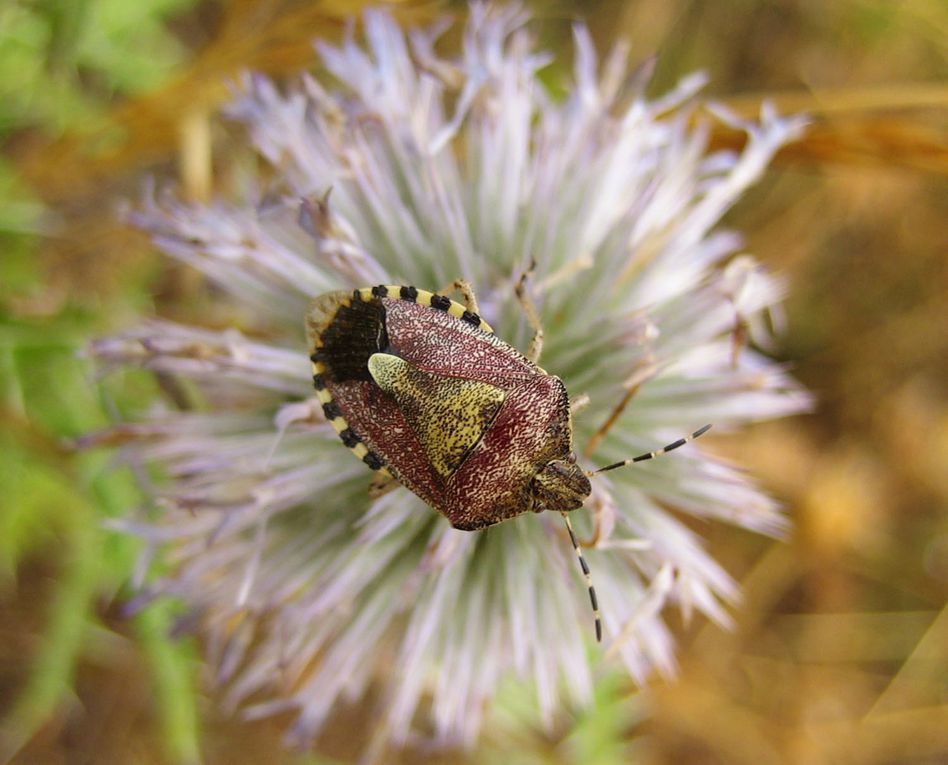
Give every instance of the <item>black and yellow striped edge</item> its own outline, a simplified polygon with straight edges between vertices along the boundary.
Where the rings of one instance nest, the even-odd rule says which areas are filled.
[[[379,298],[399,299],[440,310],[486,332],[493,333],[491,326],[477,314],[470,311],[463,305],[445,296],[409,286],[395,285],[380,285],[353,290],[351,299],[366,302]],[[314,347],[311,359],[314,385],[326,418],[343,442],[358,459],[382,475],[392,477],[381,458],[366,447],[361,436],[353,431],[335,403],[330,392],[325,386],[324,375],[327,369],[325,363],[316,359],[316,353],[321,345]]]

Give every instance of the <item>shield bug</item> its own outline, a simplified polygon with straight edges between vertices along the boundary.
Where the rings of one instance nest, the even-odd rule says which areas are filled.
[[[535,333],[528,358],[499,338],[477,312],[476,300],[464,281],[455,283],[468,305],[462,305],[443,295],[408,286],[380,286],[328,293],[314,299],[306,318],[314,384],[326,417],[345,444],[366,466],[379,473],[382,482],[396,481],[414,492],[460,530],[478,530],[528,512],[557,511],[562,514],[588,586],[595,618],[597,640],[601,640],[601,626],[595,589],[567,513],[582,506],[591,491],[590,473],[578,465],[573,451],[570,403],[564,383],[535,364],[543,341],[538,319],[521,281],[516,289]],[[657,451],[605,467],[608,471],[679,447],[706,429]]]

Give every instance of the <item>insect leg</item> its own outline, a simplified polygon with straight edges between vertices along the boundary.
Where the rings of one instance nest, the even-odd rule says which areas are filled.
[[[602,440],[621,415],[631,400],[636,394],[641,386],[641,382],[629,387],[623,397],[613,409],[602,424],[592,436],[583,451],[584,458],[589,459],[595,452]]]
[[[530,266],[520,277],[515,288],[515,293],[524,311],[528,322],[534,333],[527,355],[532,362],[537,363],[542,352],[544,333],[535,305],[526,288],[526,282],[534,270],[535,262],[531,262]]]
[[[376,499],[392,491],[401,485],[397,479],[386,473],[379,473],[370,483],[368,489],[368,494],[371,499]]]
[[[590,538],[578,540],[580,548],[594,548],[599,544],[602,534],[602,530],[601,513],[602,515],[601,503],[597,502],[593,506],[591,510],[592,523],[593,527]]]
[[[657,365],[646,336],[644,341],[645,347],[645,356],[637,363],[633,373],[624,383],[625,393],[613,409],[590,439],[583,451],[583,457],[588,460],[592,457],[601,442],[620,417],[630,402],[638,392],[643,384],[653,377],[657,371]]]
[[[438,294],[446,295],[453,291],[458,291],[462,302],[467,310],[474,314],[479,314],[478,304],[476,298],[473,287],[468,280],[458,279],[439,291],[438,289]]]
[[[575,415],[582,411],[589,405],[591,400],[588,394],[583,393],[570,402],[570,414]]]

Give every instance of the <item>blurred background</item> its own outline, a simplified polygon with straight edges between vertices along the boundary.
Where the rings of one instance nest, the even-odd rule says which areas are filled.
[[[658,56],[652,94],[661,93],[687,72],[703,68],[712,78],[706,93],[751,117],[767,97],[783,112],[809,111],[815,120],[806,138],[781,153],[772,169],[725,222],[746,234],[748,250],[788,280],[787,327],[776,353],[819,399],[814,414],[757,428],[738,438],[708,438],[707,445],[741,462],[786,504],[794,529],[781,543],[720,525],[700,526],[714,554],[745,587],[731,633],[699,621],[675,626],[680,639],[680,678],[640,690],[622,676],[603,676],[594,708],[563,712],[553,731],[544,731],[529,710],[529,694],[515,687],[503,696],[474,752],[403,751],[386,761],[408,763],[913,763],[948,763],[948,118],[948,4],[934,0],[876,1],[744,0],[716,3],[676,0],[558,2],[530,1],[541,46],[558,54],[549,81],[561,81],[571,62],[570,20],[582,15],[603,51],[620,35],[632,41],[634,60]],[[248,723],[222,715],[201,675],[196,641],[169,635],[170,614],[161,604],[129,619],[123,614],[137,544],[103,530],[103,520],[138,502],[130,477],[107,469],[108,453],[75,453],[69,440],[108,423],[112,415],[77,353],[89,337],[127,326],[143,315],[195,318],[206,285],[116,222],[119,202],[138,197],[146,176],[179,183],[194,200],[228,191],[227,146],[241,137],[213,114],[227,98],[226,83],[247,67],[281,78],[315,65],[311,40],[338,37],[363,4],[352,0],[2,0],[0,9],[0,759],[21,763],[345,763],[359,754],[359,708],[342,713],[312,752],[287,752],[279,746],[286,719]],[[391,3],[403,18],[418,23],[467,6],[446,1]],[[145,380],[124,395],[148,397],[154,390]],[[723,146],[739,137],[722,131],[713,141]]]

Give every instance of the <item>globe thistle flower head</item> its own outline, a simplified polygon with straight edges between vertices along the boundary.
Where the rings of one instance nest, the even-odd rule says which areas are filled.
[[[554,98],[537,75],[551,57],[535,51],[520,7],[472,5],[459,56],[445,59],[435,48],[444,26],[405,32],[384,11],[365,14],[364,41],[317,45],[328,78],[305,77],[284,91],[262,76],[247,75],[228,114],[241,122],[272,172],[242,203],[189,204],[152,192],[130,216],[166,253],[199,269],[231,296],[244,327],[257,327],[262,338],[157,320],[92,344],[91,354],[106,366],[140,365],[200,393],[202,407],[182,411],[170,403],[120,428],[126,460],[159,468],[154,511],[115,524],[145,540],[146,560],[160,551],[167,572],[146,582],[147,597],[172,596],[185,602],[228,703],[251,717],[295,709],[294,741],[313,739],[337,705],[365,698],[372,686],[379,722],[376,739],[405,743],[420,729],[440,743],[470,745],[476,738],[488,703],[509,675],[535,688],[538,710],[548,723],[558,706],[590,699],[594,663],[618,660],[636,680],[674,670],[672,636],[662,617],[669,606],[726,624],[736,586],[682,521],[666,509],[773,534],[784,526],[777,507],[739,472],[693,445],[661,460],[596,476],[587,509],[572,513],[599,591],[607,650],[589,651],[592,618],[559,517],[531,513],[481,532],[460,532],[403,487],[370,499],[371,473],[340,444],[314,396],[302,322],[311,298],[332,289],[406,283],[433,290],[463,278],[476,288],[481,312],[500,336],[525,351],[532,333],[514,293],[519,278],[532,267],[527,286],[545,327],[542,367],[562,378],[576,403],[574,442],[584,467],[602,466],[655,448],[709,422],[724,430],[804,410],[809,400],[783,369],[747,346],[765,347],[777,316],[781,285],[740,250],[740,237],[714,226],[802,124],[764,110],[757,123],[740,123],[720,109],[699,108],[700,76],[691,76],[658,100],[647,100],[628,77],[627,51],[620,45],[600,64],[585,27],[576,25],[574,76],[565,98]],[[742,153],[709,153],[707,119],[722,119],[748,134]]]

